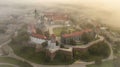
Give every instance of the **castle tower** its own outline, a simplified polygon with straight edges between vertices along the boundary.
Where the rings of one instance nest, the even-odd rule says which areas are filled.
[[[48,43],[49,48],[52,49],[56,48],[56,37],[53,33],[50,38],[51,39]]]
[[[56,36],[53,34],[52,33],[51,39],[51,43],[53,50],[55,48],[56,44]]]
[[[48,48],[47,55],[50,57],[51,61],[53,60],[56,54],[56,51],[60,50],[59,49],[58,45],[57,47],[56,44],[56,36],[53,34],[52,34],[49,41],[48,42]]]

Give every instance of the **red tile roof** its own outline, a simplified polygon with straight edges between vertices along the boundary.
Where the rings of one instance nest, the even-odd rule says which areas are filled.
[[[47,39],[47,37],[43,35],[39,34],[37,34],[33,33],[32,36],[40,39]]]
[[[36,29],[34,24],[29,24],[28,27],[32,32],[32,33],[36,33]]]
[[[54,34],[52,34],[51,37],[56,38],[56,35]]]
[[[32,33],[36,33],[36,29],[32,29]]]
[[[66,16],[54,16],[53,15],[52,20],[56,21],[57,20],[66,20],[64,21],[68,20],[68,17]]]
[[[64,13],[45,13],[45,16],[52,19],[53,20],[68,20],[68,15]]]
[[[75,32],[68,34],[64,34],[61,36],[65,38],[72,37],[79,36],[86,32],[89,32],[93,30],[90,29],[86,29],[86,30]]]

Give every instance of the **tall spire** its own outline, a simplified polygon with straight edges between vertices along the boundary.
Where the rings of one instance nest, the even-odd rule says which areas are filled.
[[[37,19],[39,14],[38,13],[36,9],[34,11],[34,15],[35,19]]]

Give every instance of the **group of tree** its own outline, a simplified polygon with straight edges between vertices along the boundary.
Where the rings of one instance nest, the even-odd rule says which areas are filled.
[[[36,28],[36,33],[41,34],[45,34],[40,30],[42,29]]]
[[[101,43],[98,43],[90,47],[85,51],[74,51],[74,58],[76,59],[80,59],[86,61],[98,61],[96,60],[107,58],[110,54],[110,49],[108,45],[104,42],[99,42]]]
[[[1,33],[5,33],[6,32],[4,28],[3,30],[1,27],[0,32]]]
[[[19,32],[17,36],[12,38],[12,43],[20,44],[27,43],[29,40],[29,34],[25,31],[21,31],[20,34]]]
[[[95,39],[95,35],[91,32],[86,33],[82,34],[81,39],[85,44],[90,42],[94,40]]]

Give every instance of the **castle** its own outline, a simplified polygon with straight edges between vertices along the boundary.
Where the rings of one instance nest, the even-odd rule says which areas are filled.
[[[43,47],[42,46],[43,43],[46,43],[47,44],[45,48],[46,52],[46,56],[47,54],[51,59],[52,60],[53,60],[55,56],[57,51],[59,51],[63,52],[63,53],[71,56],[72,59],[73,55],[73,49],[75,48],[70,47],[72,48],[65,49],[67,48],[62,48],[60,47],[60,43],[67,44],[71,43],[70,42],[70,39],[74,39],[76,41],[80,41],[81,39],[82,34],[88,33],[89,34],[93,34],[91,29],[87,29],[80,31],[74,32],[67,34],[61,34],[59,42],[59,44],[55,43],[58,42],[57,37],[54,33],[50,33],[49,36],[50,37],[48,37],[43,34],[41,34],[37,33],[36,29],[38,28],[43,32],[44,32],[48,31],[48,33],[51,26],[59,25],[63,25],[67,24],[65,25],[70,26],[70,23],[68,15],[63,13],[64,14],[60,13],[53,13],[55,12],[51,13],[47,12],[47,13],[45,12],[43,16],[43,13],[40,17],[36,17],[39,15],[36,15],[37,11],[35,9],[35,17],[37,21],[37,23],[32,23],[28,25],[28,32],[30,35],[30,39],[31,43],[37,44],[36,45],[36,50],[38,51],[42,50]]]

